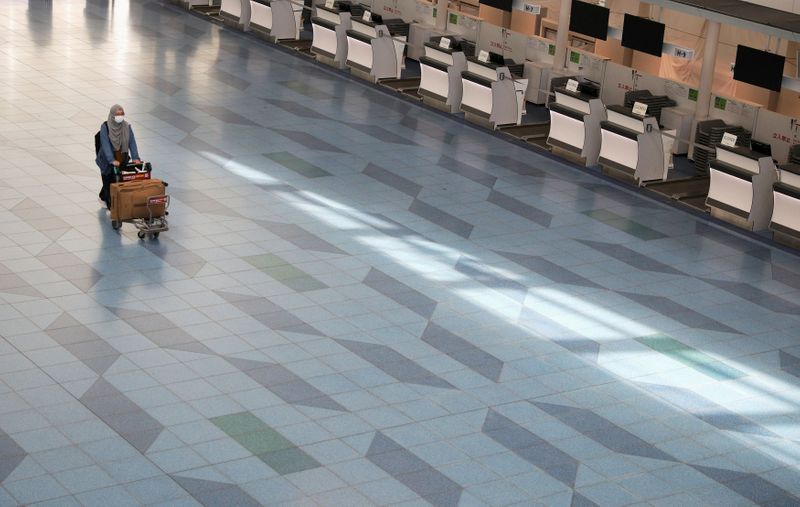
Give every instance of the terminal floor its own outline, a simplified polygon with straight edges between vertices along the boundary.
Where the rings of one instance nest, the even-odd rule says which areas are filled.
[[[317,67],[311,63],[153,0],[6,0],[0,26],[0,394],[0,505],[278,505],[653,505],[798,505],[800,501],[800,337],[800,266],[796,257],[737,235],[482,132]],[[139,241],[131,224],[116,233],[96,198],[100,180],[93,162],[93,135],[116,101],[125,107],[144,157],[171,186],[171,229],[156,240]]]

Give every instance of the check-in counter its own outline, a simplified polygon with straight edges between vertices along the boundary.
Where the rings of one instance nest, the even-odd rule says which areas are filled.
[[[462,92],[462,72],[466,70],[466,58],[459,43],[451,38],[446,38],[451,41],[449,47],[443,47],[438,40],[424,43],[425,55],[419,59],[421,74],[421,78],[418,93],[423,97],[423,101],[427,104],[452,113],[458,112],[461,106]]]
[[[773,232],[774,240],[800,248],[800,164],[794,163],[781,165],[778,171],[778,181],[773,186],[773,210],[769,229]]]
[[[525,105],[525,94],[528,83],[526,79],[514,79],[507,66],[490,62],[482,62],[474,57],[468,57],[467,62],[467,69],[461,73],[462,93],[462,100],[460,108],[468,120],[487,125],[493,128],[504,125],[520,125]]]
[[[658,180],[666,180],[672,154],[672,147],[675,137],[675,130],[662,131],[655,117],[635,114],[631,108],[620,105],[610,105],[606,111],[607,119],[600,122],[601,138],[599,161],[606,173],[628,179],[633,179],[636,184]]]
[[[281,40],[295,40],[299,39],[303,6],[293,3],[289,0],[249,0],[251,13],[250,18],[250,29],[259,37],[273,42]]]
[[[346,67],[347,51],[348,47],[346,31],[351,28],[351,11],[343,9],[344,4],[338,4],[332,9],[319,4],[316,8],[316,16],[311,18],[313,35],[311,51],[318,61],[342,69]]]
[[[711,215],[750,230],[763,230],[768,227],[773,211],[773,186],[777,179],[777,170],[771,157],[744,147],[716,145],[716,159],[711,162],[709,170],[710,180],[709,192],[705,205],[711,209]]]
[[[220,14],[225,24],[243,31],[248,31],[251,18],[251,0],[222,0],[220,8]]]
[[[359,18],[351,18],[351,29],[346,30],[347,44],[347,53],[346,64],[353,74],[368,80],[375,82],[382,79],[399,79],[404,65],[404,51],[408,33],[409,25],[402,22],[402,20],[369,21]]]
[[[547,144],[556,148],[573,153],[584,159],[587,167],[597,165],[601,144],[600,124],[605,118],[605,109],[601,101],[596,95],[583,93],[579,90],[574,92],[560,85],[554,89],[555,99],[548,104],[551,122]]]

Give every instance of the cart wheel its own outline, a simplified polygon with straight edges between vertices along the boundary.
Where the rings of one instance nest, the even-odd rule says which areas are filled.
[[[157,239],[159,236],[160,232],[155,232],[152,234],[152,238],[154,239]]]
[[[144,239],[145,237],[145,233],[143,231],[139,231],[137,235],[139,239]]]
[[[120,229],[121,225],[121,222],[112,220],[111,224],[113,229],[116,230]]]

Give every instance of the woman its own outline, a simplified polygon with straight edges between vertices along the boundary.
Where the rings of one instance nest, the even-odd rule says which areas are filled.
[[[115,181],[114,169],[131,161],[135,163],[140,163],[138,150],[133,131],[129,123],[125,119],[124,109],[118,104],[111,107],[107,121],[100,126],[100,148],[97,153],[96,163],[100,169],[103,183],[99,198],[106,203],[107,209],[111,207],[110,196],[110,184]]]

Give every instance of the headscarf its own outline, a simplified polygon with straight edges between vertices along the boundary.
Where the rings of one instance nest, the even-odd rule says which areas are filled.
[[[117,111],[123,107],[117,104],[116,104],[110,108],[107,124],[110,141],[114,151],[120,151],[123,153],[127,153],[129,149],[129,137],[130,127],[127,121],[117,124],[114,120]]]

